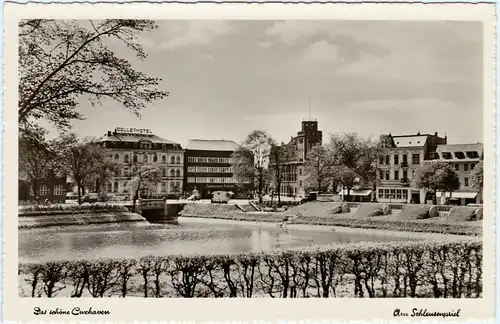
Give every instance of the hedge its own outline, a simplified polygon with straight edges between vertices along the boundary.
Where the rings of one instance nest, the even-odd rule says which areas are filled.
[[[442,298],[482,298],[482,244],[478,239],[442,242],[416,242],[368,243],[343,245],[339,244],[305,249],[229,255],[194,255],[150,256],[139,259],[125,260],[108,259],[52,262],[20,265],[19,278],[25,289],[20,284],[20,295],[26,297],[125,297],[129,296],[152,297],[279,297],[283,298],[340,297],[419,297]]]
[[[98,213],[115,212],[128,212],[128,209],[124,206],[120,205],[106,204],[89,204],[87,205],[51,205],[47,206],[43,205],[21,206],[18,209],[20,217],[27,216],[31,217],[32,216],[61,215],[66,214]]]

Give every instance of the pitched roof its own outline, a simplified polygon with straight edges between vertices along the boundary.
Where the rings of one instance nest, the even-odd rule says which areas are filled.
[[[229,140],[214,140],[194,139],[190,139],[186,147],[187,150],[192,150],[215,151],[230,151],[232,152],[237,150],[240,146],[236,142]]]
[[[440,152],[472,152],[476,151],[480,156],[483,152],[483,144],[481,143],[473,143],[469,144],[458,144],[438,145],[436,149]]]
[[[138,142],[144,140],[148,140],[154,143],[167,144],[179,144],[172,141],[163,138],[156,135],[148,135],[126,134],[113,134],[109,135],[105,135],[102,139],[101,137],[101,141],[124,142]]]
[[[424,146],[427,140],[428,135],[413,135],[409,136],[393,136],[393,139],[395,147],[420,147]]]

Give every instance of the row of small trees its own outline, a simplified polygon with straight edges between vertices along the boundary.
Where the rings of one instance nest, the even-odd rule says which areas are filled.
[[[382,152],[378,142],[371,139],[363,139],[355,133],[345,133],[343,134],[331,134],[329,143],[313,146],[309,151],[304,162],[304,189],[309,190],[316,190],[320,192],[331,192],[338,193],[340,189],[347,192],[345,199],[349,200],[352,189],[359,186],[375,188],[379,182],[377,178],[377,158]],[[270,185],[276,188],[278,199],[280,205],[281,186],[289,169],[286,167],[293,161],[297,162],[299,158],[297,149],[292,142],[279,144],[266,132],[259,130],[254,130],[246,137],[238,151],[233,154],[235,176],[240,180],[253,179],[262,203],[263,190]],[[412,183],[413,187],[425,189],[435,197],[437,192],[447,192],[451,193],[460,189],[460,180],[451,163],[439,161],[432,161],[418,168]],[[481,160],[473,170],[472,186],[482,192],[483,182],[483,164]]]
[[[104,194],[106,188],[105,184],[110,182],[115,172],[119,171],[119,165],[112,161],[107,151],[94,138],[79,138],[73,133],[67,133],[53,139],[48,139],[45,131],[39,129],[36,133],[30,132],[29,136],[21,133],[19,144],[19,171],[30,182],[35,198],[39,199],[41,182],[51,173],[58,173],[69,176],[76,187],[78,202],[82,204],[82,198],[87,188],[95,188],[100,194]],[[156,185],[161,179],[161,170],[153,164],[134,162],[131,170],[130,179],[127,184],[128,189],[133,195],[133,205],[135,210],[135,204],[142,189],[152,185]]]

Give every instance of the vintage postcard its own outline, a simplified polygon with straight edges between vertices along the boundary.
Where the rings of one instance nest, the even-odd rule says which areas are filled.
[[[3,284],[3,321],[94,321],[132,321],[409,322],[453,322],[494,321],[495,109],[495,6],[491,4],[195,4],[6,4],[4,17]]]

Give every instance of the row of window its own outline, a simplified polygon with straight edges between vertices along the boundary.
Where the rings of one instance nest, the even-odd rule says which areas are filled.
[[[160,158],[162,163],[164,164],[167,163],[167,159],[166,155],[161,155],[161,157],[158,156],[160,155],[153,155],[143,154],[141,160],[137,154],[132,155],[132,162],[134,163],[138,163],[140,159],[142,163],[147,163],[151,162],[155,163],[159,161]],[[173,164],[181,164],[181,157],[172,155],[170,158],[170,163]],[[123,158],[123,162],[126,163],[130,163],[130,158],[129,154],[124,154]],[[114,157],[114,161],[116,162],[120,162],[120,155],[115,153]]]
[[[115,177],[121,177],[121,176],[125,177],[129,177],[132,175],[131,172],[135,174],[137,170],[135,167],[131,169],[128,167],[124,167],[123,170],[117,170],[114,174]],[[170,169],[169,173],[170,177],[181,177],[182,175],[181,170],[179,169]],[[162,167],[161,172],[161,176],[163,177],[167,177],[167,169]]]
[[[389,155],[385,155],[385,158],[382,154],[380,157],[379,155],[379,164],[383,165],[384,164],[389,165],[391,164],[390,157]],[[412,154],[412,164],[420,164],[420,154]],[[399,155],[394,155],[393,158],[393,164],[396,165],[400,164]],[[403,154],[401,163],[404,164],[408,164],[408,156],[407,154]]]
[[[464,163],[466,164],[463,164],[463,170],[464,172],[468,172],[470,170],[472,171],[474,168],[476,164],[477,163],[470,163],[470,165],[468,163]],[[455,171],[462,171],[460,170],[460,166],[459,164],[455,164]],[[470,168],[468,167],[470,166]]]
[[[63,195],[64,193],[64,189],[63,185],[56,185],[54,186],[53,187],[53,195]],[[50,194],[50,187],[49,189],[46,185],[42,185],[40,186],[40,190],[39,192],[40,196],[46,196]],[[34,191],[32,187],[30,189],[30,195],[33,196],[34,196]]]
[[[216,183],[225,184],[223,183],[229,184],[233,184],[239,182],[235,179],[237,178],[229,177],[188,177],[187,182],[190,183]],[[242,182],[245,183],[250,183],[250,181],[246,180]]]
[[[233,168],[231,167],[188,167],[188,172],[193,173],[231,173],[233,172]]]
[[[107,191],[110,193],[129,193],[129,189],[126,183],[122,186],[121,190],[120,192],[120,187],[118,181],[113,182],[115,183],[108,183],[107,186]],[[170,192],[177,193],[181,192],[182,191],[181,186],[181,182],[177,181],[171,181],[170,184]],[[167,182],[161,182],[160,184],[159,193],[163,193],[167,192]],[[157,191],[156,186],[151,186],[151,188],[145,188],[144,191],[156,192]]]
[[[477,151],[466,152],[466,153],[459,151],[461,152],[454,152],[454,154],[453,154],[450,152],[443,152],[442,155],[443,159],[453,159],[453,155],[454,155],[456,159],[465,159],[467,158],[472,159],[479,158],[479,155]]]
[[[378,192],[379,199],[402,199],[407,200],[408,196],[408,190],[404,189],[386,189],[380,188],[379,187]]]
[[[379,178],[382,180],[393,180],[408,179],[408,172],[407,170],[403,170],[401,174],[399,171],[400,170],[394,170],[393,175],[393,179],[391,179],[391,173],[389,170],[385,171],[384,170],[380,170],[379,173]],[[415,175],[415,170],[412,170],[412,179]]]
[[[222,158],[204,157],[188,157],[188,162],[191,163],[219,163],[230,164],[233,162],[231,158]]]

